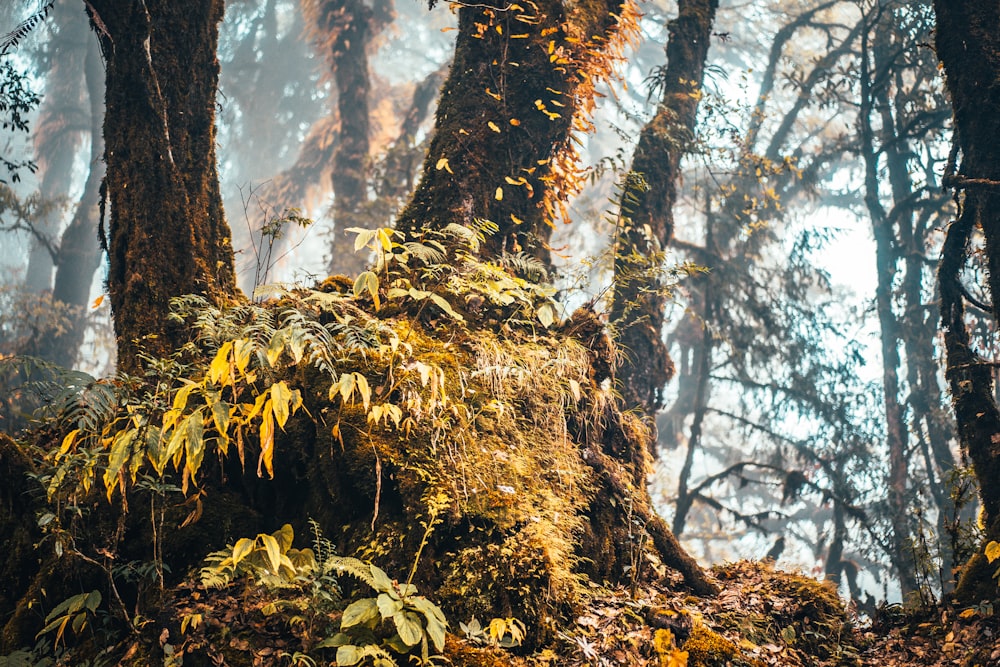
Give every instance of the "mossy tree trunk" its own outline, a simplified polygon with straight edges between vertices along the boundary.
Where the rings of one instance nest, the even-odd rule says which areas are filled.
[[[993,365],[980,357],[975,350],[967,327],[965,302],[970,295],[962,283],[962,271],[970,255],[970,239],[977,226],[985,237],[988,283],[993,318],[1000,316],[1000,142],[1000,88],[996,84],[1000,71],[1000,15],[994,5],[973,0],[936,0],[934,4],[937,20],[936,51],[945,69],[954,110],[955,140],[962,156],[958,174],[950,164],[944,183],[959,191],[960,215],[949,227],[938,275],[947,360],[946,374],[951,390],[961,444],[972,463],[979,486],[987,540],[1000,540],[1000,415],[993,391]],[[995,567],[988,566],[980,553],[970,561],[956,591],[964,600],[997,599],[998,588],[992,577]]]
[[[620,327],[619,343],[627,355],[617,372],[627,407],[641,406],[651,415],[661,408],[664,386],[673,374],[673,366],[662,338],[666,297],[661,288],[663,253],[673,235],[674,215],[681,158],[687,151],[692,141],[711,31],[718,4],[717,0],[680,0],[678,17],[668,24],[667,67],[660,81],[662,97],[655,116],[643,129],[633,159],[632,169],[623,187],[622,204],[615,257],[615,290],[610,319]]]
[[[437,108],[435,134],[425,160],[422,178],[408,206],[400,214],[397,225],[409,238],[419,238],[428,230],[439,230],[451,223],[474,227],[477,219],[491,220],[500,229],[488,238],[483,250],[486,257],[524,250],[547,261],[549,256],[547,241],[562,198],[578,185],[571,145],[571,132],[584,129],[586,113],[593,103],[593,81],[608,74],[609,65],[622,41],[615,38],[633,29],[630,17],[626,26],[620,16],[635,9],[619,0],[587,0],[573,4],[557,0],[545,0],[521,4],[491,3],[461,6],[454,60]]]
[[[134,373],[140,370],[139,351],[146,350],[155,355],[168,356],[185,340],[185,331],[169,322],[169,300],[175,296],[197,292],[219,303],[236,293],[232,251],[228,227],[224,218],[216,168],[214,120],[219,67],[216,55],[218,24],[224,15],[224,0],[203,0],[181,3],[161,0],[133,3],[94,0],[89,5],[106,61],[106,114],[104,126],[107,194],[111,211],[108,243],[110,266],[108,281],[121,370]]]
[[[516,3],[505,9],[491,5],[465,5],[459,11],[459,32],[454,61],[437,110],[435,133],[425,162],[422,179],[409,204],[399,216],[398,227],[412,240],[453,223],[479,228],[479,218],[495,222],[499,231],[487,237],[480,251],[487,259],[522,250],[548,261],[548,237],[561,198],[576,188],[575,155],[569,147],[573,131],[584,130],[596,77],[606,76],[625,35],[634,28],[635,6],[594,0],[572,6],[551,0],[528,4],[529,10]],[[699,594],[712,595],[717,589],[653,510],[646,485],[648,440],[643,437],[623,437],[610,428],[601,452],[588,448],[585,458],[602,485],[587,517],[596,534],[614,538],[582,545],[580,555],[593,563],[619,562],[630,520],[619,508],[632,506],[664,563],[682,573],[688,585]],[[566,323],[567,328],[595,349],[603,349],[604,330],[592,314]]]

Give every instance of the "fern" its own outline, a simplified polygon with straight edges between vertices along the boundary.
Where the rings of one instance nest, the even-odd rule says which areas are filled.
[[[318,523],[313,519],[309,517],[308,522],[313,535],[313,549],[317,563],[324,564],[336,557],[336,550],[332,542],[322,534],[322,530]]]
[[[422,243],[418,242],[407,242],[403,244],[409,254],[425,265],[441,264],[447,261],[447,256],[443,245],[435,241],[426,241]]]
[[[379,590],[379,586],[373,574],[372,570],[373,566],[357,558],[341,556],[332,556],[321,563],[324,570],[333,570],[340,574],[345,574],[354,578],[374,589]]]
[[[523,252],[519,252],[515,254],[504,253],[499,259],[500,265],[518,275],[522,276],[526,279],[538,283],[548,281],[548,272],[544,263],[538,258]]]

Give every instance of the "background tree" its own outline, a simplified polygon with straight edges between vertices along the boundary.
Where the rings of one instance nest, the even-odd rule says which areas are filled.
[[[672,365],[663,338],[666,296],[659,284],[663,270],[664,250],[672,238],[681,159],[692,143],[712,27],[718,3],[714,1],[679,2],[678,17],[668,25],[667,66],[656,77],[662,97],[655,115],[640,134],[631,169],[622,188],[621,227],[615,231],[615,290],[609,317],[620,328],[618,341],[625,354],[617,372],[625,402],[628,407],[640,406],[651,416],[662,407],[662,392],[672,373]]]

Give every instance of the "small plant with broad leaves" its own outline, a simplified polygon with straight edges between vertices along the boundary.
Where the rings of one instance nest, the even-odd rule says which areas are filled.
[[[466,638],[471,642],[482,645],[487,645],[508,649],[520,646],[523,642],[526,632],[526,625],[517,618],[495,618],[484,628],[474,616],[468,624],[460,622],[460,628]]]
[[[397,583],[376,566],[358,559],[336,555],[330,542],[322,536],[316,523],[312,522],[315,549],[295,549],[291,547],[294,536],[293,529],[287,524],[274,533],[239,539],[235,544],[209,555],[200,573],[201,583],[205,588],[223,588],[242,578],[250,578],[269,591],[276,592],[275,599],[262,607],[261,612],[269,616],[287,608],[334,611],[340,609],[341,589],[335,575],[347,575],[368,586],[377,595],[354,600],[340,614],[339,631],[314,645],[311,650],[336,649],[337,665],[369,664],[379,667],[398,667],[395,656],[408,655],[420,665],[434,665],[435,655],[443,650],[447,623],[439,607],[417,593],[415,585]],[[182,622],[182,631],[196,627],[204,620],[199,613],[186,616]],[[305,604],[300,596],[286,591],[295,588],[308,590]],[[308,664],[312,657],[299,653],[298,664]]]
[[[222,588],[241,576],[252,576],[261,584],[271,588],[290,586],[301,584],[304,578],[319,570],[313,550],[309,548],[299,549],[291,548],[295,533],[289,524],[285,524],[272,534],[262,533],[253,538],[241,538],[233,545],[209,555],[200,573],[202,585],[207,588]]]
[[[46,624],[36,637],[40,637],[51,632],[55,632],[54,644],[57,646],[64,638],[67,628],[71,629],[74,634],[80,634],[91,622],[102,600],[102,594],[96,590],[91,591],[72,596],[58,604],[45,618]]]
[[[370,662],[375,667],[398,667],[393,655],[410,655],[419,665],[433,665],[435,657],[431,652],[431,648],[440,653],[444,647],[447,622],[441,609],[425,597],[417,595],[415,585],[395,582],[382,570],[374,565],[352,558],[337,558],[330,563],[338,573],[349,575],[366,584],[377,593],[377,597],[366,597],[354,601],[344,610],[341,620],[341,631],[319,643],[316,648],[337,648],[336,663],[342,667]]]

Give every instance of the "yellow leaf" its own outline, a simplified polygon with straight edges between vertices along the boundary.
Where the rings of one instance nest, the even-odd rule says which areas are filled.
[[[57,454],[54,461],[58,462],[60,458],[67,453],[74,443],[81,430],[78,428],[70,431],[64,438]]]
[[[380,228],[377,232],[377,237],[384,251],[387,252],[391,251],[392,247],[392,236],[393,230],[386,228]]]
[[[493,121],[489,121],[488,126],[492,131],[496,133],[500,133],[500,128]]]
[[[523,220],[519,218],[515,215],[510,213],[510,217],[513,223],[517,225],[523,224]]]
[[[372,392],[369,384],[365,376],[359,373],[353,373],[356,378],[356,383],[358,391],[362,397],[364,409],[367,411],[369,407]]]
[[[497,187],[496,191],[495,192],[495,199],[500,202],[503,198],[503,192],[502,187]]]
[[[990,541],[986,546],[985,550],[985,554],[989,562],[989,563],[993,563],[997,558],[1000,558],[1000,543],[994,541]]]
[[[518,126],[520,125],[520,121],[516,118],[512,118],[509,122],[512,126]]]
[[[664,667],[687,667],[688,663],[688,652],[675,649],[668,654],[662,656],[661,663]]]
[[[274,536],[262,533],[258,536],[265,548],[273,573],[278,575],[281,563],[281,551],[278,542]]]
[[[96,309],[97,308],[102,304],[104,299],[106,295],[102,294],[95,299],[92,305],[92,309]]]
[[[230,384],[230,382],[223,380],[229,380],[229,358],[233,345],[233,341],[227,341],[218,351],[210,366],[209,375],[209,380],[214,384]]]
[[[502,26],[498,24],[498,25],[495,26],[497,33],[501,35],[503,34]]]
[[[292,397],[292,393],[285,381],[281,381],[272,385],[270,389],[272,410],[273,410],[275,419],[279,427],[283,429],[289,415],[289,404]]]
[[[250,362],[254,346],[248,339],[237,339],[233,345],[233,350],[237,368],[241,374],[245,375]]]
[[[977,611],[973,608],[969,608],[961,612],[958,616],[963,619],[967,619],[972,617],[976,615]]]
[[[263,477],[262,467],[267,470],[269,478],[273,478],[273,464],[274,428],[273,411],[270,404],[270,398],[265,403],[260,430],[260,441],[261,451],[258,463],[258,469],[257,473],[259,477]]]
[[[454,173],[450,167],[447,157],[442,157],[437,161],[436,166],[436,170],[440,170],[445,169],[448,173],[452,174]]]
[[[346,403],[353,394],[356,384],[356,380],[354,372],[342,375],[339,384],[339,393],[343,402]]]
[[[190,382],[177,391],[173,403],[173,409],[179,411],[183,411],[186,406],[189,395],[194,388],[198,386],[196,383]]]

